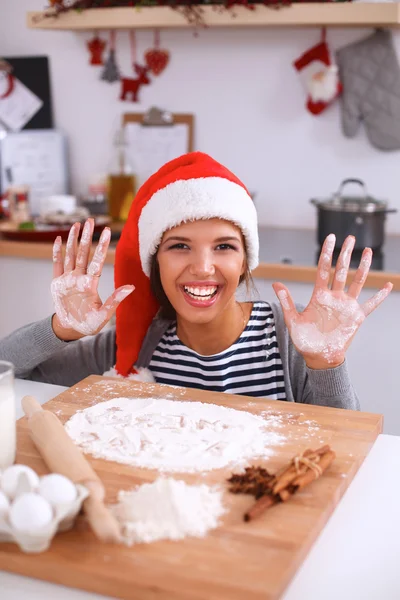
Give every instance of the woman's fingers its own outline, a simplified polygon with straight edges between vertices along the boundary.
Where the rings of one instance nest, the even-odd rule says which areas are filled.
[[[54,242],[53,247],[53,278],[56,278],[62,275],[64,270],[63,268],[62,245],[62,240],[61,236],[57,236]]]
[[[86,221],[83,229],[79,246],[78,251],[76,262],[76,269],[82,273],[86,273],[90,252],[94,227],[94,220],[90,218],[86,220]]]
[[[112,317],[118,306],[128,295],[132,293],[135,288],[133,285],[126,285],[121,287],[114,291],[112,295],[105,301],[101,310],[105,310],[107,314],[107,321]]]
[[[355,274],[352,282],[348,290],[348,295],[355,299],[358,298],[360,293],[367,278],[371,264],[373,254],[371,248],[365,248],[362,254],[359,266]]]
[[[294,302],[287,288],[281,283],[274,283],[272,286],[277,296],[283,311],[286,324],[288,326],[298,315]]]
[[[332,291],[343,291],[345,287],[352,254],[354,248],[355,242],[355,236],[348,236],[344,242],[337,262],[332,285]]]
[[[93,257],[87,270],[88,274],[94,277],[100,277],[103,268],[107,253],[111,237],[111,232],[110,228],[106,227],[103,231],[101,235]]]
[[[68,236],[65,255],[64,268],[64,272],[69,272],[75,269],[76,253],[77,247],[77,243],[80,227],[80,223],[75,223],[71,228]]]
[[[389,282],[371,298],[364,303],[361,307],[366,317],[370,314],[385,300],[392,290],[393,284]]]
[[[317,270],[317,274],[315,286],[319,288],[327,288],[332,264],[332,260],[333,252],[335,247],[336,237],[334,234],[329,234],[326,238],[323,245],[319,259],[318,264]]]

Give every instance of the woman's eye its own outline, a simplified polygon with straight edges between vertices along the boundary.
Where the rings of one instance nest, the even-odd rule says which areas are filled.
[[[235,246],[231,245],[232,244],[222,243],[224,244],[219,244],[216,249],[219,250],[237,250]]]
[[[178,243],[171,245],[169,248],[169,250],[176,249],[180,250],[184,249],[188,249],[188,246],[186,244],[182,243]]]

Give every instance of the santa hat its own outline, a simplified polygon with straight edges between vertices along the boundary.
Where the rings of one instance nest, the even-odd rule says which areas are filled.
[[[133,372],[144,339],[152,320],[158,311],[159,306],[151,290],[149,277],[152,257],[156,252],[164,232],[184,222],[214,218],[219,218],[230,221],[240,228],[244,236],[249,270],[254,269],[258,263],[258,235],[256,210],[250,195],[242,182],[225,167],[204,153],[193,152],[172,160],[163,166],[142,185],[135,197],[116,249],[115,266],[115,288],[132,283],[136,289],[119,305],[116,315],[116,339],[117,347],[116,370],[119,375],[126,376]]]

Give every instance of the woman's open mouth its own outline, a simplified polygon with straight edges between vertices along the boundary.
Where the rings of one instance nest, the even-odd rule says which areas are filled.
[[[188,303],[194,306],[209,306],[215,302],[217,296],[221,286],[216,285],[212,285],[192,286],[182,285],[181,288],[183,290],[183,294],[185,298]]]

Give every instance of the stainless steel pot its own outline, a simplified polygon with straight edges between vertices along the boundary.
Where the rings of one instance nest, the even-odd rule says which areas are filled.
[[[387,214],[398,212],[393,208],[388,208],[387,202],[378,200],[368,195],[364,182],[359,179],[348,178],[342,181],[337,192],[331,198],[323,200],[311,199],[310,202],[318,208],[318,225],[317,236],[319,245],[322,245],[326,236],[333,232],[336,236],[336,248],[341,247],[347,235],[354,235],[356,239],[355,249],[359,250],[369,247],[375,250],[380,249],[383,245],[385,237],[385,223]],[[362,196],[343,196],[343,188],[351,183],[356,184],[362,188]]]

